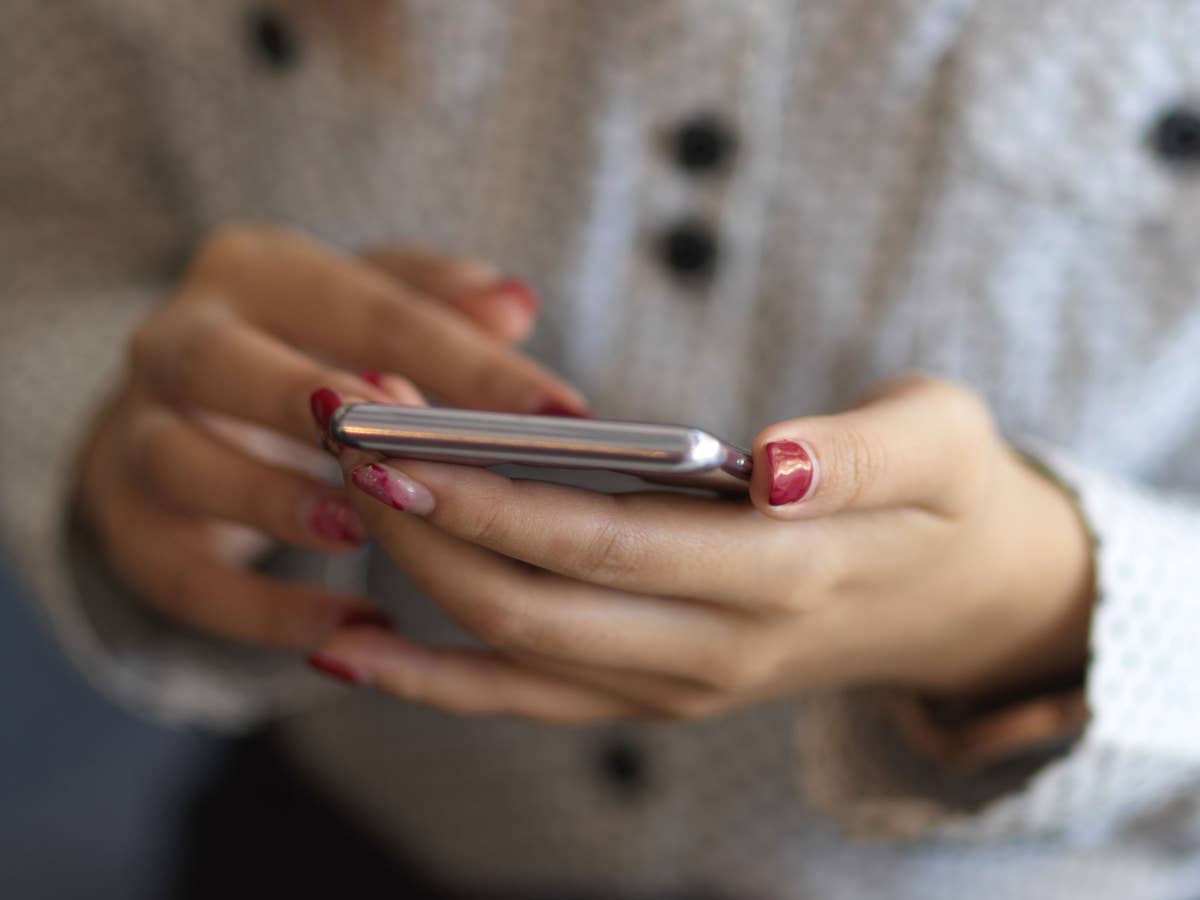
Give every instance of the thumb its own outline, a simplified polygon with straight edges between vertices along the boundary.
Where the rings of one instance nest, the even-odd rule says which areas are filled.
[[[772,425],[759,434],[754,443],[754,474],[750,497],[761,512],[778,519],[812,518],[846,511],[911,506],[946,512],[953,503],[956,487],[985,468],[999,445],[987,409],[974,394],[960,386],[921,375],[911,375],[880,384],[849,411],[834,415],[795,419]]]

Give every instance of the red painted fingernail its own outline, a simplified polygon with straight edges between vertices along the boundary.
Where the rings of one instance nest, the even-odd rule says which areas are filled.
[[[587,419],[593,418],[590,412],[586,410],[568,406],[560,401],[555,400],[551,400],[534,411],[534,415],[554,416],[559,417]]]
[[[350,684],[360,685],[369,682],[369,675],[363,670],[323,655],[313,654],[307,658],[308,665],[321,673]]]
[[[354,610],[342,618],[339,624],[342,628],[364,627],[381,629],[390,631],[394,629],[394,620],[387,614],[377,610]]]
[[[340,396],[334,391],[327,387],[322,387],[313,392],[310,398],[310,405],[313,417],[322,431],[327,433],[330,420],[334,412],[342,405]]]
[[[379,372],[373,370],[365,370],[359,374],[363,381],[381,389],[386,388],[382,376]]]
[[[805,500],[811,493],[815,482],[816,472],[815,460],[810,452],[803,444],[788,440],[769,443],[765,446],[771,480],[769,501],[772,506],[779,506]]]
[[[317,502],[309,516],[309,525],[314,533],[325,540],[356,545],[361,545],[368,539],[365,527],[346,499],[338,497],[323,499]]]
[[[541,308],[541,300],[532,287],[522,280],[512,278],[508,278],[499,282],[489,289],[488,294],[494,297],[506,296],[515,300],[525,307],[532,314],[537,314]]]
[[[434,497],[427,488],[395,470],[373,463],[359,466],[351,474],[351,481],[360,490],[382,503],[395,509],[419,515],[427,515],[434,510],[435,502]]]

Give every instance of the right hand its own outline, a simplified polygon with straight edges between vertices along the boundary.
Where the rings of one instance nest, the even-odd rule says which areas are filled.
[[[302,650],[314,647],[341,625],[381,621],[366,599],[257,575],[247,565],[269,540],[331,553],[349,550],[365,540],[365,531],[339,487],[322,477],[328,459],[318,452],[309,398],[314,389],[328,385],[344,396],[383,402],[423,403],[419,389],[457,406],[525,412],[548,408],[585,409],[580,394],[507,345],[530,331],[537,308],[530,292],[484,265],[391,246],[355,260],[295,234],[232,226],[216,233],[197,254],[173,296],[146,319],[132,339],[130,372],[113,402],[99,417],[81,459],[78,487],[79,508],[112,566],[143,598],[165,615],[207,633],[247,643]]]

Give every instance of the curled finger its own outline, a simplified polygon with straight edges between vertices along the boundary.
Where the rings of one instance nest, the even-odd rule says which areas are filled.
[[[134,425],[131,477],[151,495],[180,513],[242,524],[287,544],[325,551],[339,551],[359,546],[366,541],[366,529],[340,489],[328,483],[287,468],[264,464],[167,408],[146,410]]]
[[[401,699],[432,706],[459,715],[502,715],[560,724],[583,724],[644,717],[645,710],[605,692],[571,682],[503,658],[491,651],[453,647],[424,647],[399,636],[369,629],[349,629],[339,632],[322,645],[311,661],[315,667],[351,683],[368,684]]]

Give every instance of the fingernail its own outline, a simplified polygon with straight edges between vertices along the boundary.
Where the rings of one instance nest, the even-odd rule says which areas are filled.
[[[372,370],[365,370],[359,374],[362,380],[372,385],[381,389],[386,388],[382,376],[379,372]]]
[[[390,631],[394,629],[394,620],[384,612],[377,610],[365,610],[361,609],[351,611],[339,621],[339,627],[346,628],[362,627],[369,628],[376,628]]]
[[[306,659],[310,667],[324,674],[346,683],[358,685],[369,683],[370,678],[366,671],[359,668],[320,654],[313,654]]]
[[[525,282],[514,278],[507,278],[498,282],[487,291],[488,295],[497,298],[503,297],[511,299],[523,306],[531,315],[535,315],[541,310],[541,300],[533,288]]]
[[[317,502],[309,516],[309,525],[312,531],[324,540],[361,546],[368,539],[365,527],[346,499],[338,497],[321,499]]]
[[[769,501],[771,506],[779,506],[806,500],[811,494],[816,482],[817,468],[814,456],[806,446],[795,441],[783,440],[769,443],[765,447],[771,479]]]
[[[334,412],[342,405],[340,396],[330,388],[322,387],[313,392],[310,398],[310,405],[313,417],[321,431],[327,434],[330,420]]]
[[[586,419],[594,418],[588,410],[569,406],[559,400],[551,400],[535,410],[533,414],[538,415]]]
[[[393,508],[422,516],[427,515],[433,511],[435,504],[434,497],[427,488],[395,470],[379,464],[363,464],[352,471],[351,478],[353,484],[362,491],[380,502]]]

